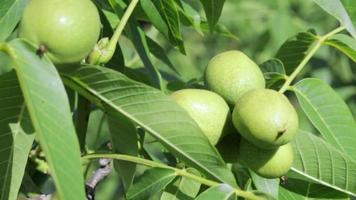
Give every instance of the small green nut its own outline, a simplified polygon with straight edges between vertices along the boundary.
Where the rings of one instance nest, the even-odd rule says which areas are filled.
[[[54,64],[64,64],[62,65],[78,63],[84,59],[91,51],[94,47],[98,39],[101,28],[101,24],[98,11],[95,5],[89,0],[30,0],[24,11],[20,25],[19,32],[19,37],[27,40],[35,44],[41,52],[39,53],[46,53]]]
[[[296,111],[288,99],[282,94],[276,91],[269,89],[254,89],[243,95],[237,102],[234,108],[232,116],[233,123],[235,127],[241,135],[244,138],[255,145],[261,148],[267,148],[265,149],[274,148],[283,145],[289,142],[294,138],[298,128],[298,116]]]
[[[231,116],[230,112],[229,107],[222,97],[213,92],[207,90],[199,89],[182,89],[175,92],[171,94],[171,98],[177,102],[183,109],[187,111],[190,116],[198,125],[209,140],[211,144],[215,145],[224,134],[229,131],[229,122],[231,125]]]
[[[275,149],[262,149],[252,144],[247,141],[242,139],[240,143],[239,160],[240,158],[241,163],[259,175],[266,178],[276,178],[280,177],[284,175],[288,172],[291,167],[293,163],[294,155],[292,145],[288,143],[279,147]]]
[[[262,72],[258,66],[247,56],[241,51],[232,50],[221,53],[212,58],[208,64],[205,73],[205,84],[210,90],[215,92],[223,97],[227,101],[229,105],[233,106],[236,102],[243,94],[252,89],[261,88],[265,88],[265,80]]]

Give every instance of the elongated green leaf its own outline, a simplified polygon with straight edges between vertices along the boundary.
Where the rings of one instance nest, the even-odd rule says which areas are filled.
[[[159,59],[167,65],[171,69],[176,73],[179,74],[175,67],[174,67],[173,63],[172,63],[167,55],[167,53],[157,42],[150,38],[151,37],[146,36],[147,44],[149,48],[151,53],[158,59]]]
[[[58,194],[62,199],[84,199],[84,182],[81,168],[80,151],[73,124],[69,107],[69,103],[65,91],[65,89],[54,67],[46,57],[39,58],[36,54],[36,49],[21,40],[13,40],[10,44],[10,51],[27,107],[42,149],[46,155],[46,159],[50,167],[51,174],[55,182]]]
[[[1,1],[0,8],[0,41],[4,41],[12,32],[18,23],[21,18],[22,14],[23,11],[26,5],[28,0],[8,0],[4,1]]]
[[[345,193],[356,197],[356,162],[351,159],[348,155],[311,133],[301,130],[298,133],[292,144],[295,151],[295,157],[293,165],[291,169],[292,171],[309,180]]]
[[[25,107],[23,98],[16,75],[14,71],[11,71],[0,76],[0,200],[12,200],[16,199],[19,190],[27,160],[27,156],[32,144],[31,139],[33,140],[33,136],[24,134],[18,126],[24,125],[28,128],[31,124],[29,118],[25,114]],[[16,125],[19,129],[15,129]]]
[[[120,73],[109,69],[97,66],[83,66],[68,72],[63,72],[62,75],[66,85],[76,90],[81,94],[88,98],[98,106],[102,108],[109,108],[124,115],[126,117],[143,128],[161,143],[170,151],[189,165],[198,168],[202,173],[220,181],[235,185],[234,177],[214,148],[209,142],[198,126],[180,106],[167,96],[162,93],[161,91],[132,80]]]
[[[355,62],[356,62],[356,39],[355,39],[343,34],[340,34],[336,35],[330,39],[324,42],[324,44],[331,46],[337,49],[346,55],[352,60]]]
[[[225,0],[200,0],[204,8],[206,17],[208,21],[209,26],[211,31],[213,32],[222,12],[223,6],[225,2]]]
[[[172,45],[178,47],[182,53],[185,53],[184,45],[180,29],[180,24],[179,13],[174,0],[147,0],[145,1],[141,1],[141,5],[145,13],[152,22],[155,27],[167,38]]]
[[[149,72],[151,76],[152,85],[158,88],[163,88],[163,85],[161,75],[159,71],[153,64],[151,58],[149,49],[146,38],[145,33],[133,19],[129,20],[129,33],[131,40],[133,43],[140,57],[146,68]]]
[[[340,0],[315,0],[313,1],[317,4],[328,13],[334,17],[338,20],[339,20],[341,24],[343,24],[353,37],[356,38],[356,30],[348,14]]]
[[[177,176],[174,170],[168,169],[157,168],[153,168],[146,171],[145,172],[140,178],[129,190],[127,194],[127,198],[130,200],[140,200],[147,199],[163,189]]]
[[[35,136],[32,132],[28,135],[23,129],[22,126],[31,126],[31,122],[24,110],[24,114],[20,114],[20,117],[22,117],[21,122],[15,123],[10,125],[14,139],[13,154],[12,171],[12,175],[10,193],[8,200],[16,200],[18,195],[24,174],[28,158],[29,153],[31,149]],[[30,129],[32,131],[32,127],[26,127],[26,129]]]
[[[110,134],[114,152],[117,153],[130,155],[137,156],[138,152],[137,139],[136,128],[134,124],[126,118],[119,113],[115,112],[116,113],[110,113],[108,119],[110,131]],[[137,164],[123,161],[118,161],[114,160],[114,166],[117,171],[122,179],[125,189],[128,190],[132,183],[135,173],[136,169],[136,165]]]
[[[303,32],[299,33],[294,37],[290,39],[281,46],[276,55],[276,59],[277,58],[283,62],[286,72],[287,76],[288,75],[294,71],[294,70],[300,63],[305,56],[307,54],[308,50],[316,39],[316,35],[310,32]]]
[[[203,36],[205,34],[203,34],[200,26],[201,20],[200,13],[193,8],[187,3],[183,1],[180,1],[181,5],[177,6],[179,12],[181,23],[186,26],[192,26],[199,34]]]
[[[208,189],[199,195],[196,199],[197,200],[218,200],[216,199],[223,200],[235,200],[237,197],[235,193],[233,188],[228,185],[224,184],[220,184],[220,185],[215,186]]]
[[[256,186],[257,190],[268,194],[276,199],[278,199],[279,179],[268,179],[257,175],[257,174],[250,170],[251,177],[255,186]]]
[[[198,182],[194,180],[185,178],[186,177],[179,177],[177,180],[171,183],[166,187],[165,192],[161,195],[161,200],[194,200],[199,191],[201,184]],[[199,172],[192,168],[187,168],[186,171],[193,174],[199,175]]]
[[[299,82],[294,86],[294,90],[297,96],[299,102],[303,110],[313,124],[319,131],[325,139],[327,141],[336,147],[347,154],[355,160],[356,160],[356,146],[354,145],[356,142],[356,123],[350,110],[340,96],[329,86],[321,80],[312,78],[308,78]]]

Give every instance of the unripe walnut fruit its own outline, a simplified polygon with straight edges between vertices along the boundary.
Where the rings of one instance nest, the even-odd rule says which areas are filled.
[[[266,178],[276,178],[280,177],[284,175],[288,172],[291,167],[293,163],[293,149],[290,143],[281,146],[275,149],[262,149],[252,144],[245,140],[241,140],[240,145],[239,158],[242,164],[249,168],[257,174]]]
[[[179,90],[171,94],[171,98],[175,100],[182,108],[186,110],[193,120],[196,122],[212,144],[215,145],[219,140],[221,136],[229,130],[229,123],[231,123],[231,117],[229,108],[227,104],[222,97],[210,91],[201,89],[182,89],[184,90]]]
[[[234,50],[224,52],[217,55],[211,59],[205,71],[205,84],[210,90],[215,92],[223,97],[227,101],[229,105],[233,106],[240,97],[246,92],[252,89],[261,88],[265,88],[265,80],[263,75],[261,71],[257,65],[247,56],[243,52]]]
[[[234,108],[232,116],[233,123],[235,127],[243,137],[250,142],[261,148],[275,148],[291,141],[294,137],[298,128],[298,116],[293,106],[284,95],[276,91],[269,89],[254,89],[244,94],[237,102]]]
[[[31,0],[26,7],[20,24],[19,37],[26,39],[33,43],[46,52],[50,59],[56,64],[67,64],[78,63],[88,55],[93,48],[97,41],[100,33],[101,25],[99,16],[96,6],[89,0]]]

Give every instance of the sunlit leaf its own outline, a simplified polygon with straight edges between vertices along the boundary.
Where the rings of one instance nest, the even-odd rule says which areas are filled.
[[[25,42],[21,40],[14,40],[10,43],[9,52],[13,60],[22,91],[31,119],[42,149],[46,156],[46,159],[50,167],[51,174],[55,182],[58,194],[62,199],[84,199],[84,182],[81,168],[80,151],[72,120],[70,108],[65,89],[55,68],[45,56],[41,58],[35,53],[36,49]]]
[[[122,74],[116,71],[98,66],[84,66],[67,72],[62,72],[63,79],[68,87],[71,87],[103,109],[110,109],[121,114],[143,128],[162,144],[168,150],[187,164],[198,169],[204,174],[217,180],[235,185],[234,177],[214,148],[191,117],[180,106],[167,96],[160,91],[139,82],[133,81]]]
[[[326,142],[321,138],[314,135],[314,134],[301,130],[298,133],[292,144],[295,152],[294,161],[291,171],[297,174],[302,178],[318,184],[326,186],[353,196],[356,196],[356,162],[349,157],[348,155]]]
[[[303,110],[313,124],[319,131],[325,140],[347,154],[355,160],[356,160],[356,146],[354,145],[356,142],[356,122],[350,110],[342,99],[329,85],[318,79],[308,78],[299,82],[293,87],[299,102]]]
[[[341,34],[339,34],[332,37],[332,38],[324,42],[324,44],[331,46],[337,49],[343,53],[347,56],[354,62],[356,62],[356,39],[352,38],[347,35]]]
[[[224,184],[222,184],[210,188],[205,191],[199,195],[196,199],[197,200],[215,200],[219,199],[228,200],[235,200],[237,197],[233,188],[228,185]]]

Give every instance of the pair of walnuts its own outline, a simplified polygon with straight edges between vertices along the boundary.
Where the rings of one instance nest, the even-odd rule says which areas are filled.
[[[174,92],[170,95],[180,106],[184,108],[197,123],[212,144],[216,145],[221,137],[231,132],[238,132],[242,137],[239,146],[239,152],[237,156],[241,163],[245,165],[260,175],[267,178],[274,178],[279,177],[287,173],[291,166],[293,161],[293,150],[290,142],[294,137],[298,128],[298,117],[296,111],[287,98],[282,94],[276,91],[269,89],[265,89],[265,81],[262,73],[258,66],[248,57],[243,53],[239,51],[227,51],[212,58],[207,67],[205,73],[205,81],[206,87],[210,90],[194,89],[185,89]],[[231,120],[236,130],[231,129]],[[231,106],[233,110],[231,114],[230,110]]]

